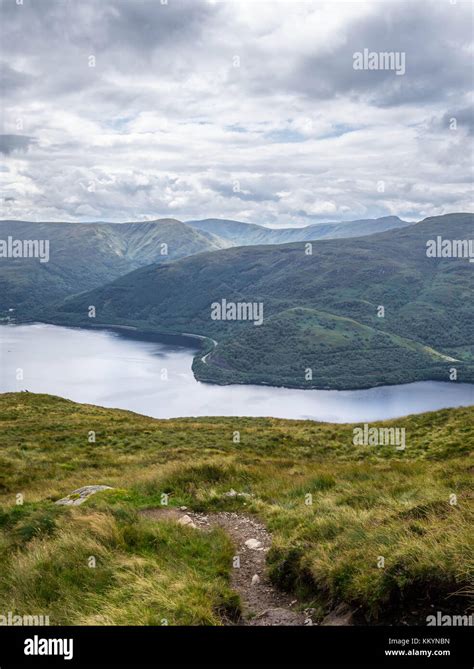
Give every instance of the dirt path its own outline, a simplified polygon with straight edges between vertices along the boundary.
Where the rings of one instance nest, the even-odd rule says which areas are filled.
[[[197,513],[182,509],[160,509],[146,509],[140,513],[145,517],[157,519],[173,519],[180,523],[205,531],[215,526],[221,527],[232,538],[235,548],[234,565],[231,576],[232,588],[240,594],[243,611],[243,619],[240,624],[255,626],[291,626],[312,625],[311,618],[304,613],[294,610],[297,601],[275,588],[268,578],[265,565],[266,554],[271,546],[271,537],[264,525],[252,516],[235,512]]]

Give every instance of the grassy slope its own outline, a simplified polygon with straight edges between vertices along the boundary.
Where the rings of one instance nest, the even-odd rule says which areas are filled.
[[[164,219],[158,221],[124,224],[39,223],[16,221],[0,221],[0,239],[6,240],[8,236],[18,239],[41,239],[50,241],[50,262],[41,264],[38,259],[0,259],[0,313],[10,308],[16,309],[17,315],[28,318],[33,308],[64,297],[100,286],[139,267],[158,262],[179,258],[196,253],[221,248],[213,236],[198,231],[176,220]],[[162,243],[168,244],[168,255],[161,255]]]
[[[0,611],[50,614],[52,623],[163,624],[214,624],[235,616],[239,606],[227,583],[232,549],[222,531],[203,534],[170,522],[159,524],[137,517],[138,509],[160,505],[162,492],[170,495],[170,506],[185,505],[194,510],[237,510],[259,514],[273,531],[274,547],[267,558],[273,579],[315,607],[321,616],[342,601],[359,608],[368,621],[404,619],[408,610],[418,623],[425,624],[425,614],[434,610],[466,610],[472,591],[472,560],[474,408],[447,410],[386,422],[407,429],[407,450],[352,446],[352,426],[271,419],[231,418],[156,420],[131,413],[78,404],[49,396],[23,393],[0,395],[0,556],[3,571],[0,586]],[[83,484],[108,484],[117,489],[97,495],[79,508],[55,507],[53,501]],[[230,488],[251,494],[250,498],[225,498]],[[24,506],[14,505],[17,492],[25,496]],[[89,430],[96,431],[96,444],[87,442]],[[96,556],[97,568],[87,567],[88,557]],[[385,557],[385,568],[377,568],[378,556]],[[233,443],[234,430],[240,430],[240,443]],[[307,493],[312,494],[312,506],[305,503]],[[449,504],[454,493],[458,504]]]
[[[305,243],[276,246],[246,247],[189,257],[166,266],[149,266],[123,277],[109,285],[73,299],[41,314],[46,320],[73,325],[90,325],[87,310],[90,303],[97,307],[96,322],[130,324],[146,329],[192,332],[217,339],[220,345],[204,364],[196,360],[194,370],[198,378],[219,383],[239,382],[280,384],[297,387],[359,388],[428,379],[447,380],[452,364],[458,369],[458,381],[474,382],[473,299],[474,265],[463,259],[434,259],[426,257],[426,241],[440,234],[447,238],[467,239],[472,236],[473,216],[468,214],[453,214],[429,219],[415,225],[363,238],[314,242],[312,255],[305,255]],[[211,321],[211,303],[224,298],[229,301],[264,302],[264,325],[256,327],[252,322]],[[313,383],[305,382],[305,371],[309,366],[313,371]],[[376,316],[379,304],[385,307],[385,318]]]

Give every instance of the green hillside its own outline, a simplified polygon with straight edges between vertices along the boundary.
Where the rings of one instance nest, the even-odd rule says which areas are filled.
[[[395,217],[339,224],[321,224],[304,228],[275,231],[266,228],[233,221],[221,221],[213,219],[186,223],[173,219],[118,224],[104,223],[59,223],[0,220],[0,240],[14,239],[29,240],[35,239],[50,240],[50,261],[42,264],[36,259],[0,258],[0,317],[10,314],[9,309],[14,309],[17,318],[28,318],[34,308],[101,286],[136,269],[154,263],[162,263],[207,251],[213,251],[242,244],[276,243],[328,236],[353,236],[359,234],[370,234],[378,230],[409,224]]]
[[[156,221],[122,224],[96,223],[92,224],[68,223],[39,223],[20,221],[0,221],[0,240],[6,240],[10,236],[14,239],[34,239],[49,240],[50,250],[50,261],[42,264],[38,259],[30,258],[24,259],[0,258],[0,315],[7,310],[13,308],[19,316],[29,317],[33,307],[102,285],[139,267],[158,262],[164,262],[196,253],[221,248],[223,243],[211,234],[198,231],[174,219],[164,219]]]
[[[456,367],[459,382],[474,382],[474,264],[463,258],[430,259],[426,254],[426,242],[440,234],[447,238],[470,239],[474,229],[473,215],[452,214],[428,219],[413,226],[366,237],[313,242],[310,256],[306,243],[236,248],[186,258],[166,266],[153,265],[124,276],[107,286],[74,298],[40,313],[40,317],[58,323],[89,326],[88,305],[96,305],[97,315],[94,324],[124,324],[159,332],[191,332],[215,339],[219,343],[213,351],[209,341],[205,361],[199,355],[194,361],[194,372],[199,379],[220,383],[267,383],[297,387],[358,388],[423,380],[448,380],[451,368]],[[262,304],[264,313],[263,325],[257,326],[250,321],[211,320],[211,304],[222,300]],[[385,308],[384,317],[379,317],[380,307]]]
[[[464,612],[472,601],[473,504],[472,481],[474,434],[474,408],[444,410],[373,425],[406,428],[406,449],[353,445],[353,426],[273,419],[223,418],[156,420],[128,412],[78,404],[46,395],[14,393],[0,395],[0,555],[3,573],[0,582],[0,610],[50,614],[51,624],[162,624],[221,624],[238,618],[240,603],[229,584],[233,548],[228,536],[219,529],[204,533],[169,520],[158,522],[142,515],[140,510],[161,508],[163,492],[168,495],[169,509],[185,505],[190,511],[233,511],[257,516],[268,526],[273,541],[266,563],[275,586],[289,590],[298,601],[296,608],[313,607],[316,621],[343,604],[356,611],[367,623],[411,621],[424,626],[432,610]],[[83,485],[106,484],[115,489],[96,494],[79,507],[58,507],[53,502]],[[89,556],[96,556],[96,569],[88,567]],[[88,441],[91,429],[96,433],[95,444]],[[240,432],[240,443],[234,443],[235,431]],[[24,503],[16,504],[20,492]]]

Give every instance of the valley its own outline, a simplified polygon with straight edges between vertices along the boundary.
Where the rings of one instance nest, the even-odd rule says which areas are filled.
[[[203,356],[196,356],[192,368],[198,380],[220,384],[238,383],[279,385],[293,388],[358,389],[428,380],[474,382],[473,321],[473,265],[465,258],[431,258],[426,255],[426,241],[442,230],[457,238],[469,238],[474,228],[473,217],[466,213],[431,218],[412,226],[365,237],[313,242],[311,255],[306,253],[306,243],[234,248],[191,256],[165,265],[151,265],[130,273],[103,287],[35,311],[35,319],[62,325],[89,326],[88,305],[96,306],[95,324],[130,325],[147,332],[179,334],[187,331],[219,342],[213,352],[211,343],[204,344]],[[222,301],[261,305],[265,316],[258,328],[251,321],[212,319],[211,305]]]

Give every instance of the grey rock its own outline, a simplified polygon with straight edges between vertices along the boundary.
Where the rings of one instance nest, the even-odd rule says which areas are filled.
[[[58,505],[79,505],[86,501],[90,496],[96,493],[104,490],[113,489],[111,486],[101,485],[88,485],[75,490],[69,495],[55,502]]]
[[[261,542],[256,539],[252,538],[245,541],[245,546],[250,549],[253,550],[257,550],[262,546]]]
[[[178,523],[185,526],[189,527],[196,528],[196,526],[191,517],[186,514],[179,518]]]

